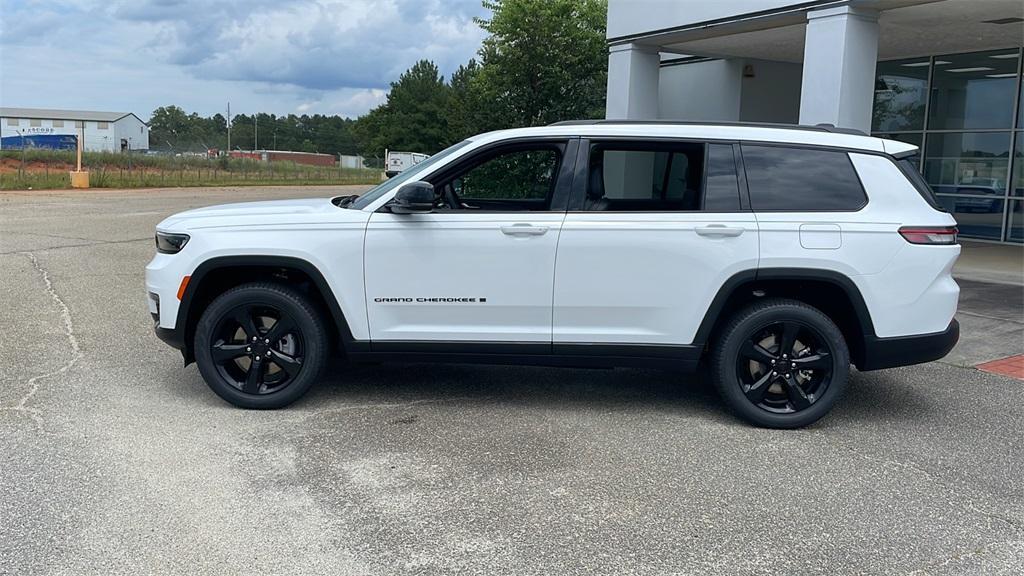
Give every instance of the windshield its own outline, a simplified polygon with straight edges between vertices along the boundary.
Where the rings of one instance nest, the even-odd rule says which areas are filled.
[[[372,188],[346,207],[354,209],[361,209],[371,204],[385,194],[408,181],[413,181],[427,169],[471,142],[469,139],[455,144],[419,163],[413,167]]]

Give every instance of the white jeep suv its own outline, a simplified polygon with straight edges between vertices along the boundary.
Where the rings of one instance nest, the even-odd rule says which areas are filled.
[[[195,362],[211,389],[230,403],[247,408],[279,408],[294,402],[314,384],[334,353],[353,361],[436,361],[608,367],[627,366],[694,370],[704,359],[723,399],[738,415],[757,425],[782,428],[805,426],[826,414],[846,387],[851,362],[862,371],[932,361],[945,355],[959,339],[955,314],[959,290],[950,273],[959,252],[954,219],[940,208],[914,166],[916,146],[828,127],[584,121],[488,133],[460,142],[358,197],[244,203],[198,209],[174,215],[157,225],[157,254],[147,268],[146,282],[157,335]]]

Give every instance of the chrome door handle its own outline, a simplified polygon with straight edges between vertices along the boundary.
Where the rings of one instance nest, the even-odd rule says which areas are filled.
[[[735,237],[739,236],[744,232],[744,228],[740,227],[732,227],[719,224],[713,224],[709,225],[696,227],[695,231],[698,235],[710,237]]]
[[[519,223],[513,225],[505,226],[501,226],[501,232],[507,235],[518,236],[537,236],[545,234],[548,230],[548,227],[544,226],[534,226],[530,224]]]

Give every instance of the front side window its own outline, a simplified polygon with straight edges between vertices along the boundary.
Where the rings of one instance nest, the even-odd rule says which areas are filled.
[[[584,205],[585,211],[706,211],[721,212],[734,211],[740,209],[738,178],[731,144],[708,144],[689,142],[630,142],[596,144],[591,148],[586,199]]]
[[[455,144],[417,164],[413,167],[370,189],[346,207],[361,210],[391,191],[396,189],[406,182],[411,182],[421,178],[435,165],[443,161],[471,143],[468,139]]]
[[[561,157],[560,150],[557,146],[543,146],[535,148],[521,148],[499,153],[458,172],[437,186],[442,197],[439,202],[450,209],[512,211],[548,210],[558,176]]]
[[[857,211],[865,205],[867,200],[861,184],[847,153],[842,151],[778,146],[742,145],[742,153],[752,209],[756,211]]]

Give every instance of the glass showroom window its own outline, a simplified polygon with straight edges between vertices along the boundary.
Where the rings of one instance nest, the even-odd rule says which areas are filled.
[[[1003,50],[936,57],[934,63],[928,129],[935,130],[1012,129],[1014,115],[1014,105],[1016,96],[1019,49]]]
[[[876,75],[872,124],[872,132],[895,132],[920,130],[924,128],[930,59],[926,58],[919,59],[879,62],[876,67]]]
[[[967,236],[997,240],[1001,239],[1003,214],[1009,165],[1010,132],[984,132],[958,133],[932,133],[927,136],[924,174],[926,179],[936,192],[940,203],[955,216],[963,233]]]
[[[984,132],[958,133],[932,133],[927,136],[924,176],[939,195],[941,194],[1004,195],[1008,176],[1010,132]]]
[[[1011,179],[1011,195],[1018,197],[1024,196],[1024,133],[1017,131],[1015,147],[1013,175]],[[1009,205],[1009,212],[1007,234],[1006,240],[1016,242],[1024,242],[1024,200],[1010,200]]]
[[[955,215],[963,236],[995,240],[1024,241],[1021,210],[1024,206],[1024,130],[1024,89],[1019,78],[1021,48],[883,62],[877,63],[872,124],[873,135],[914,144],[921,148],[923,160],[919,167],[944,207]]]

